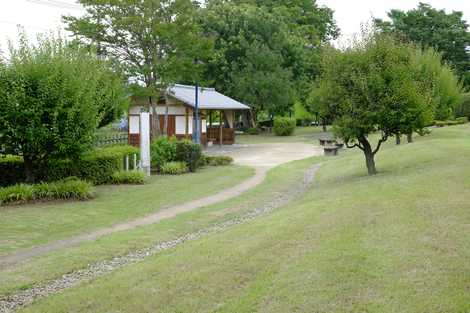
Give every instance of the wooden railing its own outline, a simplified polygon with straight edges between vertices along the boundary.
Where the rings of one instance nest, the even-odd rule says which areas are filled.
[[[235,140],[235,132],[233,128],[222,128],[222,144],[233,144]],[[220,144],[220,128],[218,127],[208,127],[207,130],[207,140],[209,141],[213,141],[214,144]]]

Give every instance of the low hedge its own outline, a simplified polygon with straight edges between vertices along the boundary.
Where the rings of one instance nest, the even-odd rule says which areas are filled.
[[[467,117],[459,117],[453,120],[440,121],[438,120],[434,121],[435,126],[438,127],[450,126],[464,124],[468,123],[469,121]]]
[[[233,158],[229,156],[221,155],[213,156],[205,155],[202,157],[203,161],[201,165],[216,166],[221,166],[228,165],[232,163],[233,163]]]
[[[295,129],[296,125],[296,121],[294,118],[282,117],[276,117],[274,120],[274,125],[273,129],[274,133],[278,136],[288,136],[292,135]]]
[[[168,162],[162,165],[161,168],[161,172],[162,174],[171,175],[178,175],[186,173],[190,170],[185,162],[178,161],[174,161],[172,162]]]
[[[182,162],[186,164],[190,172],[195,172],[197,168],[202,154],[202,150],[200,145],[187,140],[176,141],[176,150],[175,161]]]
[[[134,170],[130,171],[120,170],[122,171],[115,172],[111,177],[111,182],[114,184],[143,184],[145,180],[145,176],[144,172],[139,170]]]
[[[93,197],[93,192],[91,184],[85,181],[80,180],[75,177],[70,177],[62,180],[48,183],[45,182],[34,185],[19,184],[7,187],[0,188],[0,205],[25,203],[25,202],[37,200],[49,200],[60,199],[64,200],[68,199],[85,200]]]
[[[54,160],[50,160],[47,166],[40,170],[39,177],[41,181],[54,181],[73,176],[77,177],[95,184],[103,184],[111,182],[113,173],[124,169],[124,159],[126,155],[139,154],[139,149],[131,146],[123,145],[118,146],[112,146],[95,149],[82,155],[81,159],[75,160],[68,159]],[[15,157],[15,160],[5,161],[0,161],[0,169],[5,170],[1,172],[9,173],[5,179],[1,177],[1,185],[4,186],[24,182],[25,180],[23,161],[21,157]],[[133,163],[134,162],[129,162],[132,169]]]
[[[6,186],[15,184],[19,182],[24,182],[25,179],[24,174],[24,166],[22,157],[16,156],[7,156],[3,157],[0,157],[0,186]]]

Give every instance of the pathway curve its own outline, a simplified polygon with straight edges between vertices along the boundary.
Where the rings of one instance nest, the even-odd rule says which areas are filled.
[[[4,267],[22,262],[36,256],[40,256],[59,249],[76,246],[83,242],[94,240],[107,235],[117,232],[131,230],[137,227],[156,223],[164,219],[175,217],[176,215],[233,198],[258,185],[264,180],[267,171],[271,168],[280,164],[321,154],[322,150],[318,147],[309,144],[299,143],[282,143],[276,144],[237,145],[220,147],[212,147],[206,151],[210,154],[219,154],[230,155],[233,157],[236,164],[251,166],[255,168],[255,175],[241,183],[233,187],[224,190],[216,194],[198,199],[157,211],[148,215],[129,221],[116,224],[73,237],[55,241],[45,244],[26,249],[22,249],[0,257],[0,267]]]
[[[312,183],[316,172],[320,165],[316,164],[311,167],[306,171],[303,181],[291,186],[289,190],[258,207],[240,216],[224,221],[185,235],[170,241],[158,243],[147,248],[133,251],[125,255],[116,257],[115,258],[91,264],[85,268],[66,274],[55,280],[37,285],[2,299],[0,297],[0,313],[10,313],[20,308],[33,302],[34,300],[48,296],[76,286],[85,281],[89,281],[101,276],[115,271],[125,266],[139,262],[162,251],[175,247],[188,241],[192,241],[211,234],[223,231],[232,226],[244,223],[266,214],[285,205],[304,193],[308,189]]]

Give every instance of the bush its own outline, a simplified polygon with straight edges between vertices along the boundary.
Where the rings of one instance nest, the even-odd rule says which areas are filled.
[[[274,119],[274,129],[273,127],[274,133],[278,136],[288,136],[292,135],[295,129],[296,123],[295,119],[286,117],[278,117]]]
[[[173,175],[178,175],[186,173],[189,171],[188,167],[185,162],[167,162],[161,166],[161,172],[162,174]]]
[[[163,137],[159,137],[153,141],[150,148],[151,156],[151,167],[160,171],[162,165],[168,162],[176,161],[176,144],[177,140],[175,136],[169,137]]]
[[[466,117],[459,117],[454,120],[459,124],[465,124],[469,122],[469,121],[468,117],[464,116]]]
[[[90,184],[75,177],[70,177],[59,181],[47,183],[45,182],[34,185],[19,184],[3,188],[0,188],[0,205],[11,203],[22,203],[34,200],[71,199],[83,200],[90,199],[93,195],[92,188]]]
[[[24,172],[24,166],[22,157],[16,156],[7,156],[5,157],[0,157],[0,186],[6,186],[15,184],[20,183],[25,181]]]
[[[233,158],[229,156],[205,156],[206,160],[206,164],[210,166],[219,166],[228,165],[232,163],[233,162]]]
[[[202,151],[201,146],[188,140],[176,141],[176,161],[184,162],[188,168],[190,172],[195,172],[199,163],[200,157],[201,159]]]
[[[142,184],[144,183],[145,175],[143,171],[137,170],[127,171],[123,170],[114,173],[111,178],[111,182],[114,184]]]
[[[248,128],[246,131],[247,134],[252,135],[259,135],[260,131],[260,129],[255,127],[251,128]]]
[[[436,127],[442,127],[446,126],[446,121],[440,121],[436,120],[435,122],[434,120],[434,123]]]

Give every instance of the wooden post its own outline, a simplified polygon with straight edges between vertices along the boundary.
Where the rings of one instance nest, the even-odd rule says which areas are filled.
[[[185,135],[186,139],[188,138],[189,128],[189,108],[186,107],[185,110]]]
[[[223,112],[221,109],[219,112],[219,145],[222,146],[223,142]]]
[[[210,110],[209,113],[209,126],[211,129],[212,125],[212,110]]]
[[[125,170],[128,171],[129,171],[129,156],[127,153],[125,156]]]

